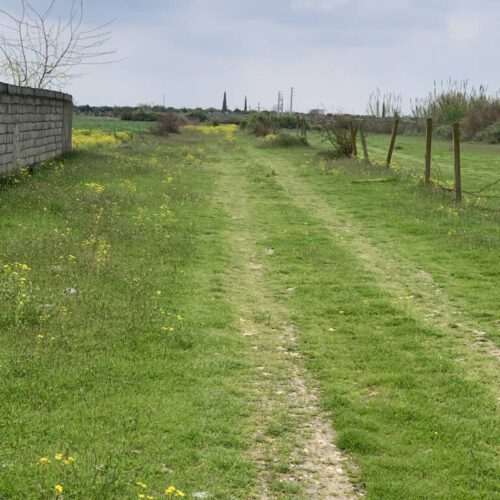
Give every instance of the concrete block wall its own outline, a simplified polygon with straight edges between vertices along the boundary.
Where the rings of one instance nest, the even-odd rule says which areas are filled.
[[[5,175],[27,167],[32,167],[41,161],[55,157],[71,149],[73,105],[72,96],[58,92],[14,86],[0,82],[0,175]]]

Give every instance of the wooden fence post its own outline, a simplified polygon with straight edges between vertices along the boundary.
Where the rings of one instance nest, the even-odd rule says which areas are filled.
[[[426,145],[425,166],[424,180],[426,184],[429,184],[431,175],[431,170],[432,148],[432,141],[433,121],[430,117],[427,121]]]
[[[454,157],[455,177],[455,199],[459,204],[462,200],[461,172],[461,165],[460,142],[460,124],[456,122],[453,126]]]
[[[368,147],[367,149],[366,134],[364,128],[364,124],[363,121],[360,125],[360,136],[362,144],[365,164],[369,164],[370,163],[369,158]]]
[[[391,141],[388,153],[386,164],[387,167],[390,167],[393,153],[396,141],[396,137],[397,137],[400,120],[399,118],[395,118],[392,134]]]
[[[351,136],[352,148],[352,154],[353,158],[358,156],[357,145],[356,139],[357,139],[358,126],[355,122],[351,122],[350,127]]]

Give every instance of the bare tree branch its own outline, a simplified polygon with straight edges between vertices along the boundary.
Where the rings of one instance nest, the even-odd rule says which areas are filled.
[[[81,65],[108,64],[116,61],[110,58],[116,51],[105,48],[111,39],[111,32],[108,28],[115,21],[110,21],[93,28],[85,28],[83,22],[84,0],[72,0],[66,21],[55,19],[56,0],[49,0],[46,9],[37,9],[27,0],[19,0],[19,15],[0,8],[0,74],[17,85],[41,88],[59,87],[82,75],[74,74],[72,70]]]

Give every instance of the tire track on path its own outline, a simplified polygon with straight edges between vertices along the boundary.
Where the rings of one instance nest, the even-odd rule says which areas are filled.
[[[347,246],[357,257],[365,268],[367,273],[372,276],[379,287],[392,295],[394,305],[399,308],[404,315],[409,315],[421,322],[446,333],[457,353],[457,363],[466,358],[473,368],[468,368],[469,372],[479,379],[490,378],[497,393],[499,388],[498,363],[500,356],[500,349],[488,338],[486,333],[458,307],[454,305],[443,289],[439,287],[426,270],[400,255],[389,254],[373,244],[364,234],[363,226],[342,213],[331,203],[322,198],[307,181],[298,174],[297,168],[290,165],[284,157],[277,165],[275,157],[271,161],[263,156],[260,160],[277,168],[275,180],[285,191],[296,206],[306,211],[324,226],[325,230],[339,242]]]

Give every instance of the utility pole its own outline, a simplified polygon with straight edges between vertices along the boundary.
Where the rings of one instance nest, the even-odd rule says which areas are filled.
[[[294,94],[295,90],[294,87],[291,87],[290,96],[290,114],[294,113],[293,112],[293,108]]]
[[[257,107],[259,113],[261,110],[261,104],[259,101]]]
[[[165,108],[166,104],[165,94],[163,94],[163,108]]]
[[[284,96],[282,91],[279,91],[278,94],[278,100],[277,113],[279,114],[283,113],[284,109]]]

